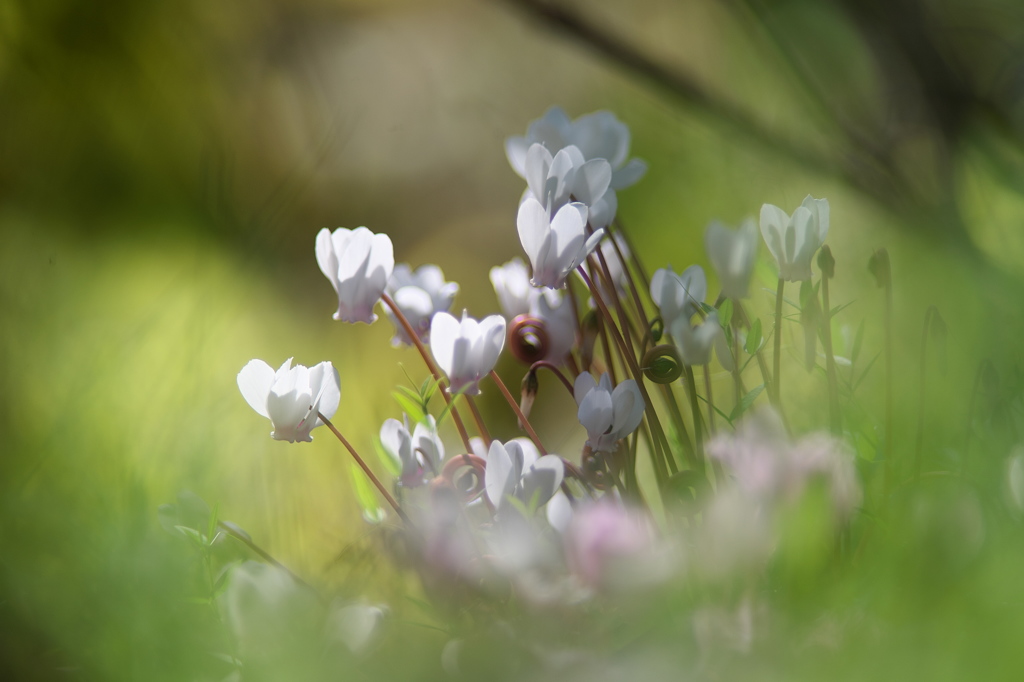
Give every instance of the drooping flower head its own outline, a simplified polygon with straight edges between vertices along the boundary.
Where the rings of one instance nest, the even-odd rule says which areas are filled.
[[[547,210],[536,199],[528,198],[520,205],[517,221],[520,240],[533,268],[532,283],[536,286],[544,286],[556,289],[564,288],[566,278],[597,246],[605,231],[598,229],[587,238],[586,229],[588,211],[584,204],[577,202],[566,204],[551,218]]]
[[[431,351],[437,363],[449,377],[449,392],[460,392],[465,386],[465,392],[470,395],[480,394],[478,381],[493,369],[504,345],[506,326],[505,320],[499,315],[489,316],[478,322],[464,311],[461,321],[446,312],[438,312],[431,321],[430,343]]]
[[[335,414],[340,402],[340,381],[337,371],[330,362],[322,362],[310,368],[300,365],[292,366],[290,357],[276,372],[264,361],[255,359],[246,364],[238,374],[237,381],[241,393],[250,406],[259,414],[270,419],[273,425],[272,438],[291,442],[312,440],[310,431],[323,423],[318,416],[318,411],[329,419]]]
[[[455,282],[445,282],[442,270],[437,265],[422,265],[415,272],[405,263],[396,266],[385,289],[423,342],[428,340],[431,320],[436,312],[449,310],[460,286]],[[397,330],[391,344],[396,347],[402,344],[412,345],[412,342],[392,311],[388,307],[385,311]]]
[[[377,318],[372,309],[385,289],[394,267],[393,247],[390,238],[385,234],[375,234],[365,227],[353,229],[339,228],[332,233],[325,228],[318,233],[316,241],[316,256],[319,267],[331,283],[338,295],[338,310],[333,316],[337,321],[373,323]]]
[[[638,159],[627,160],[630,144],[630,130],[609,111],[600,111],[582,116],[572,122],[560,107],[551,107],[542,118],[530,122],[526,136],[514,136],[507,139],[505,145],[507,157],[514,171],[526,179],[526,157],[531,145],[541,143],[553,154],[570,145],[576,146],[587,160],[604,159],[610,164],[613,172],[610,186],[614,189],[621,189],[636,183],[646,172],[647,164]]]
[[[587,444],[595,451],[613,452],[616,448],[617,441],[625,437],[637,428],[642,420],[645,408],[644,400],[634,380],[625,380],[613,389],[609,374],[603,374],[597,382],[589,372],[582,372],[577,378],[574,385],[574,396],[578,406],[578,419],[588,432]]]
[[[671,267],[659,269],[653,274],[650,284],[650,291],[652,299],[659,308],[665,328],[669,328],[679,319],[689,320],[699,309],[707,294],[707,283],[705,273],[699,265],[693,265],[680,274],[676,274]]]
[[[523,201],[529,198],[537,199],[552,216],[563,206],[571,201],[577,201],[588,206],[588,220],[592,228],[604,228],[613,220],[617,204],[616,192],[609,186],[612,176],[611,167],[604,158],[586,160],[578,148],[571,145],[553,154],[540,143],[531,146],[527,154],[526,176],[528,187],[523,197]]]
[[[714,348],[719,361],[725,370],[731,371],[735,364],[723,329],[718,320],[717,314],[711,313],[699,325],[692,325],[689,319],[679,317],[674,321],[669,330],[679,350],[681,359],[687,365],[696,366],[707,365],[710,361],[712,348]]]
[[[804,281],[812,279],[811,262],[816,252],[825,241],[829,227],[829,205],[827,199],[814,199],[809,194],[791,216],[777,206],[765,203],[762,207],[760,217],[760,230],[770,251],[778,263],[780,278],[787,281]]]
[[[407,416],[401,421],[389,419],[382,425],[379,436],[383,449],[395,462],[400,468],[399,482],[405,487],[416,487],[439,474],[445,453],[443,444],[438,436],[434,418],[428,415],[426,423],[418,422],[411,433]]]
[[[710,260],[719,278],[723,295],[734,300],[738,300],[748,297],[749,286],[756,260],[758,244],[758,229],[752,218],[747,218],[737,230],[731,230],[718,221],[710,222],[705,233],[705,245]]]
[[[504,444],[496,440],[491,443],[486,456],[485,488],[488,499],[499,513],[508,505],[508,498],[515,498],[526,504],[534,503],[539,507],[548,502],[559,488],[564,476],[564,466],[560,457],[550,454],[541,457],[531,442],[521,439],[514,439]]]

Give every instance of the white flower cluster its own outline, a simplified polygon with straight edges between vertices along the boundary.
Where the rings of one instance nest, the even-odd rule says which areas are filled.
[[[431,375],[418,390],[403,390],[405,413],[385,420],[379,431],[379,450],[393,481],[381,481],[352,445],[331,422],[341,400],[339,374],[328,361],[308,368],[287,361],[276,372],[262,360],[249,361],[236,378],[243,397],[259,414],[272,420],[274,440],[311,441],[310,431],[326,422],[359,464],[402,521],[425,581],[486,584],[496,575],[534,603],[574,604],[586,596],[668,581],[686,566],[726,572],[737,564],[760,565],[773,548],[763,512],[800,497],[813,480],[825,481],[838,523],[848,518],[860,494],[849,454],[835,439],[821,435],[793,443],[776,417],[761,416],[709,438],[691,367],[705,366],[707,417],[713,431],[716,408],[710,391],[712,351],[738,388],[743,385],[740,344],[750,357],[761,351],[758,337],[742,345],[742,330],[761,329],[733,313],[749,295],[758,253],[757,226],[750,218],[735,231],[713,221],[704,233],[707,253],[722,292],[709,299],[709,281],[701,264],[677,272],[667,265],[646,279],[615,219],[619,191],[637,182],[647,170],[644,162],[629,158],[630,132],[614,115],[602,111],[573,120],[554,107],[519,137],[508,138],[505,151],[513,168],[526,182],[515,222],[528,265],[517,256],[489,272],[501,313],[478,318],[449,313],[460,288],[435,265],[395,264],[391,239],[366,228],[321,230],[314,243],[317,263],[337,294],[336,320],[373,323],[378,301],[395,327],[392,346],[416,348]],[[790,215],[770,204],[762,206],[760,229],[784,282],[811,279],[811,261],[828,234],[829,202],[809,197]],[[555,375],[575,402],[574,456],[549,453],[529,417],[542,369]],[[671,521],[672,491],[696,477],[718,490],[701,525],[686,538],[660,530],[642,500],[655,493]],[[494,438],[473,400],[486,379],[496,384],[529,438]],[[518,404],[494,370],[505,347],[528,368]],[[679,546],[701,546],[712,527],[745,551],[721,554],[720,543],[699,558],[683,558]],[[344,618],[360,618],[359,634],[374,630],[381,611],[355,606]],[[649,455],[654,485],[637,477],[638,452]],[[692,412],[685,417],[677,402],[685,388]],[[738,394],[729,426],[757,395],[742,405]],[[549,410],[536,424],[554,433]],[[665,429],[657,407],[662,406],[673,428]],[[368,513],[363,495],[364,517],[380,520],[385,514]],[[656,383],[662,403],[652,403]]]

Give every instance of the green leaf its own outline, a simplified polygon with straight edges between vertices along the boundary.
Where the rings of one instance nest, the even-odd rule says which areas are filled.
[[[357,502],[361,508],[364,518],[369,524],[380,524],[386,517],[385,510],[377,504],[376,492],[368,478],[359,466],[353,463],[350,467],[352,480]]]
[[[210,514],[208,525],[208,531],[205,537],[209,538],[209,543],[211,546],[219,535],[216,531],[219,509],[219,501],[214,507]]]
[[[717,414],[718,414],[729,423],[730,426],[732,426],[732,421],[729,415],[726,414],[714,404],[709,402],[705,397],[698,394],[697,396],[699,400],[711,406]]]
[[[191,541],[198,549],[204,549],[206,545],[206,539],[200,531],[190,527],[181,525],[176,525],[175,529]]]
[[[436,423],[439,427],[454,407],[457,397],[462,395],[467,390],[471,387],[467,384],[454,393],[450,395],[450,399],[436,420]]]
[[[753,355],[760,349],[762,342],[762,327],[760,318],[756,318],[752,324],[748,334],[744,348],[749,355]]]
[[[380,460],[389,474],[393,477],[397,478],[401,473],[401,465],[384,447],[379,438],[374,440],[375,450]]]
[[[750,408],[756,399],[764,389],[764,383],[750,390],[746,395],[744,395],[734,408],[729,418],[730,422],[734,421]]]
[[[725,299],[718,309],[718,315],[719,321],[723,328],[727,327],[731,322],[734,310],[732,299]]]
[[[421,421],[425,419],[425,415],[422,407],[419,401],[419,395],[412,398],[398,390],[392,392],[393,397],[406,414],[416,421]]]

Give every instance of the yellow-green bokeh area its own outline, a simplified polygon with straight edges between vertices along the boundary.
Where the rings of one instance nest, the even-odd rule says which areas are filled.
[[[343,402],[335,421],[373,458],[372,438],[386,392],[376,391],[375,354],[389,351],[386,325],[351,327],[330,320],[332,291],[320,280],[314,297],[269,279],[260,268],[204,239],[183,237],[174,225],[139,225],[137,236],[94,240],[61,224],[42,225],[23,216],[3,216],[2,309],[4,424],[2,555],[5,625],[32,624],[12,641],[13,657],[24,638],[28,661],[39,655],[29,644],[36,643],[58,664],[64,658],[106,679],[178,679],[194,662],[185,657],[182,670],[159,670],[163,660],[175,661],[196,630],[190,623],[209,620],[183,601],[194,588],[191,548],[164,533],[156,523],[157,506],[174,501],[179,488],[194,490],[300,573],[321,578],[330,559],[365,531],[350,491],[347,457],[325,429],[317,430],[313,444],[285,444],[269,438],[270,423],[247,406],[235,386],[235,374],[249,359],[260,356],[276,366],[290,356],[307,365],[330,358],[343,376]],[[196,657],[209,656],[207,644],[194,642]],[[397,368],[392,362],[383,380],[394,383]],[[308,268],[322,281],[310,250]],[[363,345],[379,347],[370,355]]]

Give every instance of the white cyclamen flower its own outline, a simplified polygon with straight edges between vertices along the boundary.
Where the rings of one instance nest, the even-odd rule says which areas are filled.
[[[588,210],[584,204],[576,202],[565,205],[551,219],[548,212],[536,199],[528,198],[520,206],[517,220],[518,232],[524,249],[533,267],[532,283],[536,286],[544,286],[556,289],[564,288],[566,276],[576,268],[597,246],[605,231],[598,229],[588,239],[586,232]]]
[[[390,238],[384,234],[375,234],[365,227],[353,229],[339,228],[332,233],[324,227],[318,234],[316,240],[316,256],[319,267],[331,283],[338,295],[338,310],[333,316],[337,321],[373,323],[377,318],[372,309],[385,289],[394,267],[393,247]]]
[[[485,489],[489,501],[499,512],[508,506],[508,498],[515,497],[525,504],[535,503],[539,507],[548,502],[559,488],[564,477],[564,464],[559,456],[550,454],[540,457],[532,443],[521,439],[515,439],[504,444],[496,440],[491,443],[486,456]]]
[[[699,265],[693,265],[680,274],[676,274],[670,267],[657,270],[651,278],[650,287],[652,300],[658,305],[665,328],[670,328],[679,318],[688,321],[699,309],[707,294],[707,283],[705,273]]]
[[[614,216],[614,207],[618,204],[613,191],[608,188],[612,174],[610,165],[602,158],[586,161],[577,147],[569,146],[553,154],[541,144],[533,144],[527,154],[526,176],[528,187],[524,200],[531,196],[539,201],[552,215],[562,206],[573,200],[586,204],[588,208],[600,205],[605,213],[611,205],[611,216],[601,216],[604,223],[592,227],[605,227]],[[591,222],[594,216],[591,209]],[[605,198],[610,191],[610,198]]]
[[[514,171],[522,177],[526,178],[526,156],[531,146],[536,143],[544,144],[553,154],[570,145],[576,146],[587,160],[602,158],[607,160],[613,170],[611,185],[612,189],[621,189],[636,183],[646,172],[647,164],[637,158],[626,161],[629,153],[630,135],[629,128],[608,111],[600,111],[585,115],[572,122],[560,107],[551,107],[542,118],[532,121],[525,136],[514,136],[507,139],[505,145],[507,157]]]
[[[613,391],[609,374],[603,374],[598,383],[589,372],[582,372],[577,378],[574,385],[574,396],[578,406],[578,419],[588,432],[587,444],[595,451],[614,452],[617,442],[636,429],[642,420],[645,408],[644,400],[634,380],[624,380]]]
[[[402,422],[395,419],[389,419],[382,425],[379,436],[383,449],[400,467],[400,484],[406,487],[415,487],[421,485],[428,479],[438,475],[444,455],[444,447],[436,431],[436,423],[433,417],[428,415],[427,423],[417,422],[414,431],[410,433],[407,415]]]
[[[272,438],[291,442],[312,440],[310,431],[323,423],[318,416],[318,411],[329,419],[335,414],[340,402],[340,382],[338,373],[330,362],[322,362],[310,368],[300,365],[292,366],[290,357],[276,372],[264,361],[255,359],[246,364],[237,375],[237,383],[244,398],[257,413],[270,419],[273,425]]]
[[[825,241],[829,227],[829,205],[827,199],[815,199],[809,195],[790,217],[779,207],[769,204],[764,204],[761,209],[760,222],[760,230],[770,251],[778,263],[780,279],[788,281],[804,281],[812,279],[811,262],[815,254]]]
[[[498,299],[499,306],[503,314],[510,320],[519,315],[528,314],[538,289],[532,286],[528,269],[520,258],[516,257],[503,265],[491,268],[489,277]]]
[[[413,272],[408,264],[400,264],[394,268],[385,290],[391,297],[422,341],[428,341],[431,319],[436,312],[449,310],[460,286],[455,282],[445,282],[442,270],[437,265],[423,265]],[[397,329],[391,344],[396,347],[402,344],[412,345],[412,341],[390,308],[385,311]]]
[[[506,328],[505,320],[499,315],[489,316],[478,322],[464,311],[461,321],[447,312],[439,312],[434,316],[431,324],[430,341],[431,351],[437,363],[449,378],[449,392],[457,392],[466,387],[465,394],[475,395],[480,393],[478,381],[492,370],[504,345]]]
[[[710,313],[701,325],[691,325],[689,320],[681,317],[675,320],[669,330],[679,350],[682,361],[687,365],[696,366],[705,365],[710,362],[711,350],[714,348],[722,367],[728,371],[732,370],[735,364],[729,348],[727,339],[715,313]]]
[[[747,297],[756,260],[758,245],[758,229],[752,218],[747,218],[735,232],[717,221],[708,224],[705,235],[705,245],[710,260],[720,280],[723,295],[730,299],[739,300]]]

